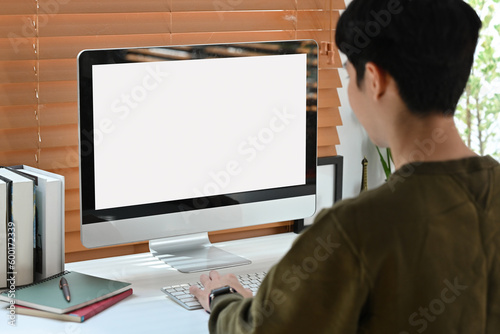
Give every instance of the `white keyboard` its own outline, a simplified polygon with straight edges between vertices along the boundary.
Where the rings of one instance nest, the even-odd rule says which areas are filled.
[[[192,285],[196,285],[202,289],[203,287],[199,281],[195,283],[191,283],[181,284],[163,287],[161,290],[171,299],[180,305],[189,310],[201,309],[202,307],[198,301],[194,296],[189,293],[189,287]],[[267,272],[259,272],[259,273],[236,275],[243,287],[249,289],[255,294]]]

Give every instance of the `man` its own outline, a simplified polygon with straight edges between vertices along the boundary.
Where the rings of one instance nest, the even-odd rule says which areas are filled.
[[[394,333],[498,333],[500,329],[500,165],[490,157],[479,157],[464,144],[454,124],[453,115],[470,73],[481,23],[475,12],[461,0],[354,0],[339,19],[336,34],[337,46],[348,58],[346,68],[350,78],[348,94],[354,112],[375,144],[392,149],[396,171],[384,185],[322,211],[312,226],[298,238],[284,258],[270,270],[255,297],[242,288],[233,275],[221,276],[214,271],[200,277],[205,289],[192,288],[192,292],[211,313],[209,328],[213,333]],[[216,296],[209,306],[210,291],[228,285],[239,293],[228,293],[231,289],[215,290]]]

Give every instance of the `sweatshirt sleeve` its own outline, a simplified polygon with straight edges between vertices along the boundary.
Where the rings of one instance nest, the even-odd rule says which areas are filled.
[[[369,282],[365,268],[353,245],[331,211],[321,213],[316,222],[297,238],[292,247],[282,260],[269,271],[254,298],[244,298],[238,294],[222,296],[215,300],[209,322],[209,328],[211,333],[329,333],[339,333],[343,334],[356,333],[361,313],[369,291]]]

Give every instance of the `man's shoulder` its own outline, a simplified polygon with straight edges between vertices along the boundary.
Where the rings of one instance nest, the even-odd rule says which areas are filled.
[[[357,197],[342,200],[331,207],[323,210],[316,217],[315,223],[323,225],[328,229],[334,228],[342,230],[353,238],[356,235],[374,235],[396,229],[401,228],[406,228],[411,225],[411,221],[418,221],[426,212],[420,209],[425,206],[426,200],[418,187],[420,186],[419,177],[413,176],[401,183],[395,188],[391,187],[391,183],[387,182],[375,189],[363,192]]]
[[[377,188],[360,193],[357,197],[342,200],[327,210],[328,212],[343,216],[352,216],[352,218],[363,216],[365,214],[373,216],[373,214],[379,213],[387,213],[388,210],[393,210],[409,201],[407,194],[411,194],[414,187],[413,182],[410,178],[408,181],[395,188],[388,182],[386,182]]]

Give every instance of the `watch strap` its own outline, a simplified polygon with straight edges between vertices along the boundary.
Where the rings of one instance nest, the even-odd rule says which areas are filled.
[[[213,300],[217,297],[221,295],[232,293],[236,293],[237,291],[228,285],[215,289],[212,290],[209,296],[209,307],[211,308]]]

